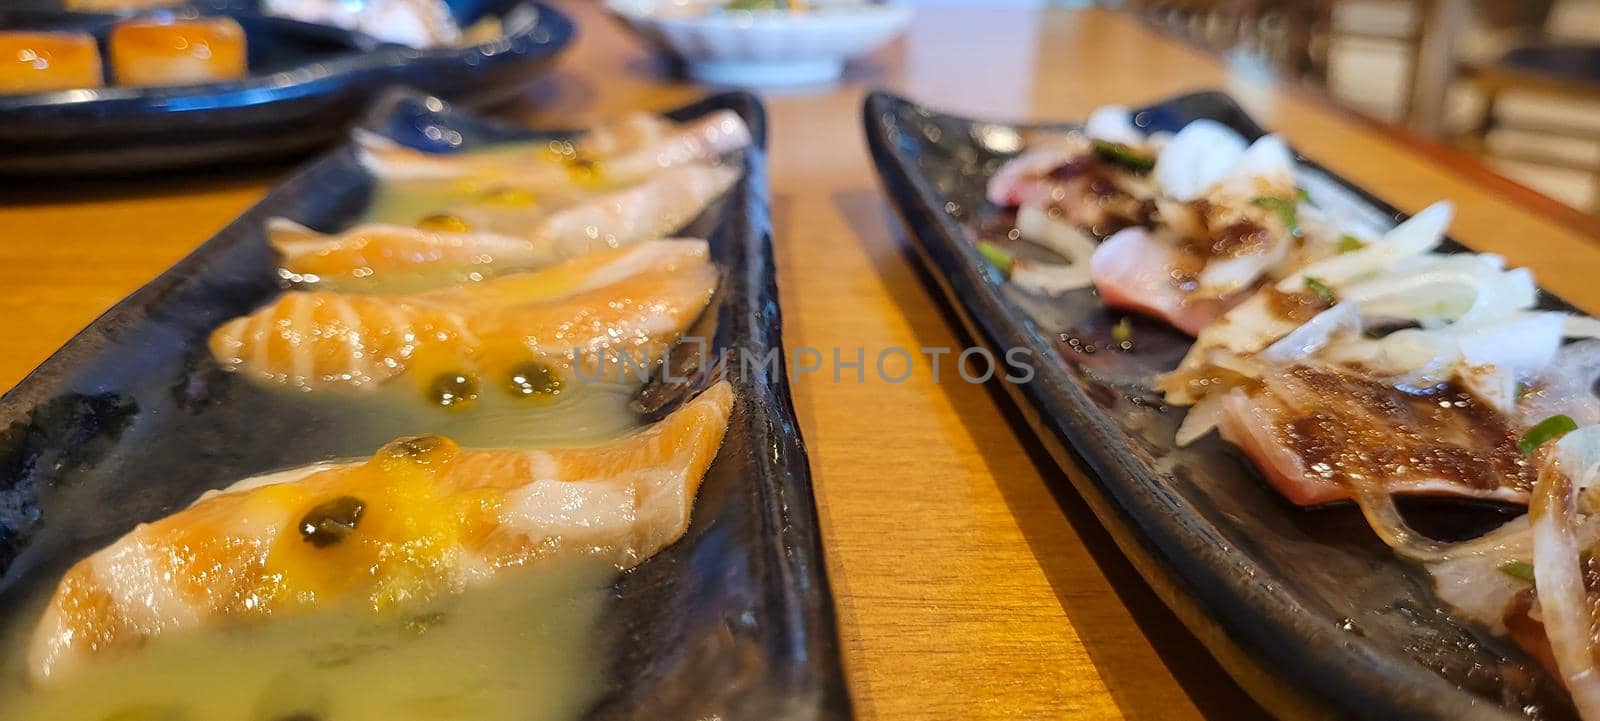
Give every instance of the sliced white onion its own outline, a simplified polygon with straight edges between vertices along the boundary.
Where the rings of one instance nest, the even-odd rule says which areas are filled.
[[[1231,169],[1246,150],[1246,140],[1235,131],[1215,121],[1202,119],[1189,123],[1164,146],[1158,158],[1153,175],[1164,194],[1179,201],[1189,201],[1199,198]]]
[[[1524,425],[1531,425],[1554,415],[1563,414],[1572,418],[1580,427],[1600,423],[1600,401],[1594,394],[1595,382],[1600,379],[1600,340],[1581,340],[1562,347],[1547,368],[1538,375],[1543,384],[1523,399],[1520,408]]]
[[[1290,244],[1285,241],[1272,244],[1262,252],[1224,259],[1215,259],[1207,263],[1197,278],[1199,286],[1195,292],[1197,298],[1218,298],[1248,289],[1269,270],[1282,262],[1290,250]]]
[[[1310,357],[1329,345],[1337,335],[1359,335],[1362,331],[1362,321],[1358,307],[1353,302],[1341,302],[1318,314],[1265,349],[1257,357],[1264,361],[1274,363],[1290,363]]]
[[[1090,269],[1088,263],[1068,264],[1049,264],[1018,260],[1012,270],[1010,279],[1013,284],[1026,290],[1054,295],[1087,288],[1093,285]]]
[[[1123,106],[1110,105],[1098,108],[1089,115],[1082,130],[1090,138],[1133,146],[1141,145],[1144,141],[1144,134],[1133,125],[1131,111]]]
[[[1569,338],[1600,338],[1600,320],[1587,316],[1575,314],[1563,314],[1565,319],[1563,335]]]
[[[1282,292],[1297,292],[1305,290],[1305,277],[1313,277],[1330,287],[1339,288],[1357,280],[1386,270],[1398,261],[1430,251],[1440,243],[1453,215],[1453,204],[1442,201],[1430,206],[1389,231],[1381,238],[1363,248],[1323,259],[1285,277],[1276,287]]]
[[[1175,235],[1181,238],[1205,238],[1208,234],[1204,220],[1194,205],[1162,197],[1157,197],[1155,203],[1160,222]]]
[[[1427,564],[1427,569],[1433,578],[1438,597],[1459,613],[1499,634],[1505,634],[1504,619],[1508,608],[1517,594],[1531,587],[1529,582],[1500,571],[1500,567],[1507,562],[1528,561],[1532,556],[1532,539],[1526,516],[1520,516],[1487,533],[1481,538],[1489,544],[1480,552],[1452,554],[1449,558]]]
[[[1290,192],[1294,185],[1293,175],[1294,167],[1293,156],[1285,142],[1278,135],[1266,135],[1253,142],[1208,193],[1246,203],[1258,195]]]
[[[1481,324],[1459,323],[1449,328],[1449,333],[1457,339],[1463,363],[1475,366],[1494,366],[1520,376],[1530,376],[1547,368],[1554,360],[1561,346],[1565,318],[1563,314],[1550,312],[1515,314],[1498,321]]]
[[[1533,538],[1533,566],[1543,625],[1556,665],[1580,715],[1590,719],[1600,718],[1600,670],[1596,669],[1592,633],[1595,622],[1582,574],[1581,549],[1577,539],[1574,489],[1560,462],[1543,461],[1529,512]]]
[[[1051,218],[1043,205],[1027,203],[1018,208],[1017,227],[1021,238],[1042,246],[1060,255],[1070,264],[1085,263],[1094,253],[1097,247],[1096,243],[1080,229],[1063,219]]]
[[[1490,254],[1430,255],[1399,263],[1391,270],[1340,288],[1340,297],[1361,304],[1363,316],[1416,320],[1431,325],[1463,319],[1470,321],[1501,317],[1532,305],[1534,298],[1531,279],[1524,269],[1503,271],[1503,258]]]
[[[1214,430],[1220,421],[1224,408],[1224,400],[1227,394],[1217,393],[1200,400],[1188,410],[1175,435],[1175,442],[1180,447],[1185,447]]]
[[[1475,397],[1496,410],[1507,415],[1514,414],[1516,410],[1519,382],[1517,374],[1511,370],[1494,365],[1470,366],[1458,369],[1456,376],[1461,385]]]

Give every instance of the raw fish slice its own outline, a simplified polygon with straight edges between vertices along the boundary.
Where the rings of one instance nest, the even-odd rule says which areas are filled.
[[[486,340],[474,356],[472,367],[492,377],[508,377],[532,356],[564,382],[603,380],[621,382],[642,382],[646,369],[662,358],[681,334],[698,318],[710,300],[719,278],[715,266],[701,264],[671,272],[658,272],[637,276],[623,283],[579,293],[552,303],[535,303],[490,310],[473,316],[470,326]]]
[[[1011,207],[1042,198],[1045,194],[1044,184],[1050,171],[1090,152],[1092,147],[1087,137],[1075,134],[1051,137],[1034,144],[1022,153],[1006,162],[990,179],[987,185],[986,196],[990,202],[1000,206]]]
[[[1243,295],[1222,299],[1191,299],[1183,284],[1192,277],[1187,269],[1191,263],[1177,247],[1159,239],[1143,228],[1130,228],[1118,232],[1101,244],[1090,260],[1091,278],[1097,290],[1108,305],[1156,317],[1191,335],[1197,335],[1202,328],[1222,317]]]
[[[645,353],[654,358],[701,314],[718,281],[703,241],[654,241],[583,257],[543,270],[432,293],[393,297],[299,291],[286,293],[264,308],[226,323],[211,335],[211,352],[224,366],[266,381],[307,390],[331,388],[372,388],[408,372],[424,385],[441,377],[488,372],[500,377],[536,360],[544,370],[571,370],[576,360],[620,362],[617,354],[628,351],[630,360],[642,362]]]
[[[1454,384],[1419,392],[1404,390],[1342,371],[1294,366],[1265,372],[1259,388],[1234,390],[1223,399],[1219,429],[1224,439],[1240,447],[1271,484],[1291,502],[1306,506],[1353,498],[1365,490],[1382,493],[1446,496],[1526,502],[1536,475],[1517,445],[1518,434],[1507,417]]]
[[[405,372],[420,353],[448,357],[464,357],[480,344],[460,314],[439,306],[385,297],[340,294],[327,291],[292,291],[254,313],[227,321],[212,334],[209,345],[213,356],[227,369],[243,372],[256,380],[308,390],[332,387],[373,388]]]
[[[413,295],[415,299],[471,313],[557,299],[618,284],[647,274],[687,272],[709,265],[709,248],[706,241],[695,239],[661,239],[646,241],[616,249],[602,249],[532,272],[508,274],[473,284],[460,285]]]
[[[573,202],[546,205],[530,194],[517,203],[503,198],[459,205],[419,220],[419,225],[442,223],[475,232],[530,239],[536,254],[569,257],[601,247],[614,247],[647,238],[662,237],[683,228],[737,181],[741,173],[733,168],[700,164],[685,164],[666,169],[630,187],[598,195],[589,194]],[[516,195],[511,191],[500,191],[490,197]]]
[[[336,235],[321,235],[287,220],[275,220],[269,227],[269,243],[283,255],[282,274],[291,281],[344,290],[358,290],[391,287],[397,282],[421,285],[478,280],[493,274],[538,268],[603,249],[610,249],[669,235],[686,226],[739,179],[738,170],[707,165],[684,165],[664,171],[631,188],[605,194],[532,220],[526,210],[508,209],[491,204],[466,206],[441,214],[469,232],[449,232],[390,225],[364,225]]]
[[[364,224],[338,234],[326,235],[280,217],[268,221],[268,242],[283,257],[280,275],[293,283],[338,289],[367,286],[390,281],[395,273],[453,273],[460,276],[451,280],[467,280],[473,272],[482,275],[508,268],[537,266],[544,257],[529,239],[489,233],[459,233],[435,231],[389,224]]]
[[[339,604],[399,613],[419,602],[491,582],[500,571],[560,558],[598,557],[627,570],[679,539],[687,529],[694,496],[721,443],[734,401],[730,386],[724,380],[652,427],[610,443],[586,448],[538,450],[464,450],[442,436],[405,437],[387,445],[366,462],[276,476],[278,482],[215,493],[163,519],[139,527],[68,570],[36,628],[28,650],[28,674],[34,682],[58,681],[100,655],[130,653],[153,638],[216,624],[252,622]]]
[[[639,184],[551,214],[532,235],[535,241],[549,244],[554,255],[560,258],[567,258],[603,247],[616,247],[646,239],[666,236],[682,229],[732,186],[740,178],[740,171],[731,168],[701,165],[685,165],[671,168]]]
[[[472,153],[458,155],[429,153],[411,149],[370,132],[357,132],[362,163],[376,175],[387,180],[468,180],[485,185],[521,188],[536,192],[573,185],[598,186],[624,185],[640,181],[664,169],[692,163],[704,163],[748,146],[752,140],[747,126],[735,112],[723,110],[680,125],[652,117],[631,116],[591,132],[572,142],[554,141],[538,149],[524,152]]]

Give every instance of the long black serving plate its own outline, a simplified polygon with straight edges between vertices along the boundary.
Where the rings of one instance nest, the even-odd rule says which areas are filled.
[[[0,175],[25,176],[135,174],[295,156],[334,143],[370,102],[392,85],[407,85],[454,101],[487,104],[504,99],[549,65],[575,35],[573,22],[550,6],[530,0],[457,0],[451,8],[463,26],[486,17],[500,17],[505,31],[501,38],[472,46],[420,49],[381,43],[358,33],[259,15],[254,0],[217,0],[195,6],[152,10],[132,15],[183,18],[224,12],[238,20],[246,33],[251,75],[236,81],[156,88],[118,87],[0,96]],[[0,29],[82,30],[97,36],[105,55],[105,36],[121,16],[61,12],[36,7],[0,10]]]
[[[12,619],[71,564],[136,526],[185,506],[202,492],[263,471],[370,452],[396,434],[395,428],[365,427],[372,412],[341,411],[280,390],[263,388],[221,370],[209,357],[205,338],[220,323],[260,305],[280,291],[262,225],[279,215],[319,228],[340,228],[361,216],[374,185],[348,143],[302,169],[185,259],[100,317],[0,400],[0,619]],[[710,338],[710,350],[764,358],[774,349],[779,366],[729,372],[738,400],[724,445],[701,487],[685,538],[621,577],[601,624],[606,671],[601,696],[587,717],[593,721],[735,719],[846,720],[850,718],[806,457],[781,360],[781,322],[773,263],[762,106],[748,93],[720,94],[668,114],[682,121],[724,108],[739,112],[761,145],[743,153],[744,178],[683,233],[706,238],[725,277],[711,308],[690,335]],[[569,136],[485,123],[421,94],[399,91],[377,106],[366,126],[413,147],[447,152],[503,141]]]
[[[946,115],[885,93],[874,93],[864,104],[865,131],[881,178],[931,274],[974,337],[995,350],[1025,348],[1037,361],[1032,382],[1004,384],[1046,446],[1063,466],[1087,468],[1088,474],[1069,473],[1073,484],[1152,586],[1252,695],[1279,716],[1386,719],[1462,719],[1569,718],[1574,715],[1558,684],[1512,644],[1446,614],[1423,571],[1393,557],[1352,507],[1297,509],[1268,488],[1248,463],[1214,435],[1181,450],[1172,439],[1184,409],[1166,407],[1149,386],[1155,375],[1176,366],[1191,339],[1159,323],[1133,318],[1132,352],[1121,351],[1110,330],[1123,314],[1108,311],[1091,289],[1052,299],[1011,288],[975,250],[978,237],[1006,232],[1007,219],[984,200],[986,180],[1036,132],[1069,129],[1071,125],[1026,125],[986,122]],[[1317,203],[1378,232],[1404,219],[1403,213],[1300,156],[1297,179]],[[1209,117],[1254,140],[1265,132],[1226,95],[1205,91],[1136,110],[1136,123],[1149,131],[1175,131],[1192,120]],[[1435,503],[1402,505],[1419,528],[1448,537],[1503,519],[1507,510]]]

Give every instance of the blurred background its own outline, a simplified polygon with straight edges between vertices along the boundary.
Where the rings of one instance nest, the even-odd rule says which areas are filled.
[[[1600,213],[1600,0],[1104,0],[1098,3],[1136,14],[1160,30],[1222,52],[1237,66],[1318,86],[1338,102],[1474,153],[1497,171],[1572,206],[1591,213]]]

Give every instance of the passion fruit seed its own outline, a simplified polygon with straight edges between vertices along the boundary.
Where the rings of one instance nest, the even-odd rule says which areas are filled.
[[[405,630],[417,636],[422,636],[435,627],[443,624],[446,620],[446,614],[441,611],[435,611],[412,618],[405,622]]]
[[[393,457],[401,457],[416,461],[422,461],[454,445],[452,441],[442,436],[434,435],[423,435],[401,438],[393,441],[385,446],[381,453]]]
[[[601,180],[601,167],[598,161],[580,155],[576,155],[565,162],[570,177],[574,182],[583,185],[597,185]]]
[[[560,393],[563,383],[559,376],[548,366],[533,361],[513,368],[509,376],[508,391],[515,397],[529,397],[539,395],[554,396]]]
[[[444,408],[460,408],[470,404],[478,398],[479,384],[475,378],[461,373],[447,373],[439,376],[430,384],[428,391],[428,400]]]
[[[415,225],[418,229],[426,231],[463,233],[471,231],[470,225],[459,216],[451,214],[432,214],[418,220]]]
[[[352,496],[341,496],[313,507],[301,519],[298,527],[303,540],[319,548],[325,548],[343,540],[355,531],[365,508],[364,502]]]

